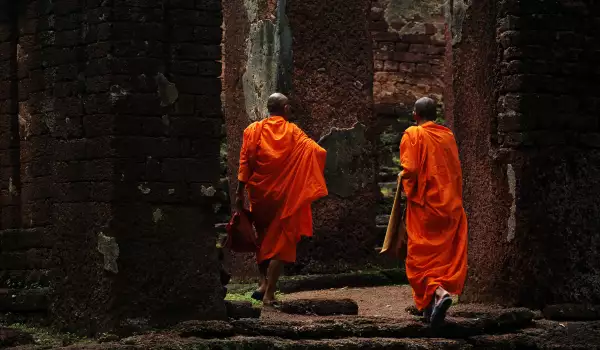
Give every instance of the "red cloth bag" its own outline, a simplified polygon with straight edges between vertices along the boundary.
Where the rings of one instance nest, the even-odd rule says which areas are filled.
[[[234,213],[230,221],[226,227],[227,235],[227,239],[224,245],[233,252],[244,253],[256,253],[258,250],[258,246],[256,234],[251,219],[251,213],[245,210],[243,211]]]

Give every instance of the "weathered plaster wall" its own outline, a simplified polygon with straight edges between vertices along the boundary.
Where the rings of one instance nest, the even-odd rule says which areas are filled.
[[[315,235],[311,241],[304,242],[299,248],[297,271],[310,272],[334,272],[363,267],[374,261],[377,238],[375,234],[376,164],[374,145],[375,136],[373,129],[375,119],[372,109],[373,77],[372,48],[368,25],[370,1],[364,0],[350,2],[341,0],[320,1],[316,0],[288,3],[288,16],[293,37],[294,64],[292,78],[292,99],[299,125],[312,137],[318,138],[328,133],[331,128],[351,128],[358,122],[363,124],[367,129],[356,128],[341,138],[348,140],[352,138],[365,139],[364,143],[354,143],[353,156],[344,170],[352,174],[348,177],[327,177],[328,185],[331,190],[329,196],[314,206]],[[351,192],[338,191],[335,183],[349,179],[354,182]],[[332,147],[328,149],[328,160],[345,151],[344,147]],[[331,246],[345,245],[343,249],[331,250]],[[347,141],[333,144],[345,145]]]
[[[598,200],[599,190],[600,154],[598,150],[598,91],[593,88],[600,80],[595,63],[598,58],[597,5],[582,1],[566,3],[539,1],[522,2],[507,0],[502,2],[488,1],[460,4],[467,11],[453,20],[454,122],[465,173],[465,202],[470,222],[470,271],[465,298],[470,301],[486,301],[532,306],[569,302],[598,303],[600,267],[596,258],[600,247],[597,230],[600,225]]]
[[[496,278],[509,257],[506,253],[505,233],[507,229],[510,199],[507,180],[501,165],[494,162],[493,155],[497,146],[491,138],[492,123],[497,113],[496,103],[498,66],[498,48],[496,42],[496,9],[492,1],[481,1],[468,9],[468,18],[465,25],[460,27],[463,40],[450,51],[453,75],[446,85],[455,98],[454,104],[446,108],[454,113],[448,119],[453,127],[458,144],[463,170],[463,197],[469,223],[469,269],[465,297],[473,299],[480,298],[484,301],[493,301],[484,297],[505,291],[507,287],[502,284],[502,278]],[[454,33],[459,30],[455,26],[460,24],[449,20],[450,30]]]
[[[285,80],[289,74],[284,74],[291,64],[290,30],[285,15],[285,0],[264,0],[225,0],[223,3],[224,19],[223,58],[223,88],[224,110],[228,143],[227,152],[229,168],[229,190],[231,198],[235,198],[235,190],[237,186],[237,174],[239,163],[239,154],[244,129],[252,122],[267,117],[266,100],[274,91],[285,90]],[[255,258],[250,254],[233,254],[229,251],[226,260],[229,269],[233,272],[236,279],[243,280],[256,276]]]
[[[372,57],[368,25],[368,2],[360,2],[350,5],[346,2],[338,1],[292,3],[281,0],[277,2],[258,1],[232,2],[225,10],[225,73],[226,114],[229,142],[229,159],[232,185],[237,172],[240,143],[243,129],[251,122],[266,114],[266,98],[274,91],[285,92],[292,100],[295,120],[314,140],[324,136],[334,127],[346,129],[361,121],[369,130],[373,123],[372,104]],[[292,270],[296,272],[330,272],[348,269],[370,259],[374,254],[375,241],[373,237],[374,221],[375,173],[371,135],[365,129],[356,128],[351,136],[365,141],[353,149],[355,156],[345,160],[344,165],[352,183],[340,193],[336,190],[341,179],[327,175],[333,189],[330,197],[315,206],[315,239],[301,244],[298,263]],[[245,277],[255,270],[250,256],[240,265],[241,257],[231,257],[233,275]],[[347,241],[351,249],[331,255],[326,247],[339,240]],[[243,14],[246,8],[267,10],[254,15]],[[340,155],[342,150],[332,146],[331,156]],[[243,100],[244,110],[238,107]]]
[[[2,221],[1,283],[15,299],[5,303],[9,311],[48,311],[55,325],[71,330],[93,333],[140,324],[162,324],[186,318],[223,318],[225,313],[214,239],[213,198],[219,177],[219,137],[222,121],[219,98],[221,21],[219,1],[184,1],[166,5],[159,1],[135,2],[87,2],[30,0],[22,3],[22,9],[1,22],[0,41],[7,39],[11,44],[0,46],[0,60],[9,59],[8,71],[0,75],[11,88],[0,96],[9,108],[2,116],[2,142],[10,152],[2,153],[2,162],[18,170],[18,181],[2,183],[2,202],[10,219]],[[29,296],[47,295],[51,303],[41,306]]]

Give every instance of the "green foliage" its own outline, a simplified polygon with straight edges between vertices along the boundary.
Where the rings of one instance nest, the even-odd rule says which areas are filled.
[[[246,293],[236,292],[230,292],[226,295],[225,300],[234,301],[246,301],[251,302],[253,306],[257,307],[262,305],[262,302],[252,299],[251,296],[254,290],[254,288],[252,291],[244,292]],[[280,300],[283,295],[282,293],[277,292],[276,294],[276,298]]]

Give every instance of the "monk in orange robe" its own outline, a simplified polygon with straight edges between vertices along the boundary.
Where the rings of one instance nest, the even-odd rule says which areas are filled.
[[[268,118],[252,124],[244,131],[243,144],[241,148],[236,205],[238,210],[243,210],[245,189],[247,190],[252,218],[257,232],[260,246],[257,257],[261,279],[259,289],[254,292],[253,298],[260,299],[267,305],[272,304],[275,300],[276,285],[284,264],[296,262],[296,247],[302,236],[312,236],[313,227],[311,206],[312,202],[328,194],[324,177],[324,169],[326,158],[326,151],[310,138],[296,125],[288,121],[290,107],[287,96],[277,93],[270,96],[267,102]]]
[[[456,142],[453,134],[449,129],[434,122],[436,115],[436,104],[431,98],[423,97],[416,102],[413,115],[418,125],[407,129],[402,137],[400,149],[401,165],[403,169],[399,177],[407,197],[406,225],[408,237],[406,264],[406,272],[417,308],[423,311],[427,320],[437,325],[445,319],[446,312],[452,303],[451,294],[457,295],[462,292],[467,272],[467,221],[462,199],[462,174]]]

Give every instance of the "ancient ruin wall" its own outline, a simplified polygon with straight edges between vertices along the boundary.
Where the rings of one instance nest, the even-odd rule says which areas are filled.
[[[444,55],[445,50],[444,31],[443,1],[439,0],[418,1],[414,0],[372,0],[370,30],[373,38],[374,74],[374,101],[377,112],[381,114],[392,114],[396,116],[406,116],[406,111],[410,111],[416,99],[428,95],[441,101],[443,93]]]
[[[598,115],[600,111],[599,96],[596,87],[600,79],[595,63],[598,59],[597,5],[582,1],[566,3],[534,1],[523,2],[511,1],[489,1],[467,4],[456,0],[452,15],[454,90],[454,121],[465,173],[465,204],[470,222],[469,273],[465,298],[470,301],[485,301],[534,306],[567,302],[598,303],[600,265],[595,257],[600,247],[597,237],[600,187],[597,180],[600,169],[600,153],[598,149]]]
[[[219,1],[180,1],[166,5],[159,1],[88,2],[29,0],[8,19],[8,28],[17,28],[0,39],[13,42],[2,46],[3,58],[10,58],[9,72],[1,75],[11,88],[0,96],[5,101],[19,101],[18,110],[12,102],[2,120],[11,125],[17,120],[19,128],[1,126],[3,145],[17,156],[3,159],[18,177],[2,184],[2,202],[12,214],[2,225],[2,282],[16,298],[5,311],[31,311],[10,309],[32,307],[35,294],[48,291],[50,319],[58,326],[94,333],[124,327],[166,323],[185,318],[221,318],[225,313],[214,241],[213,197],[219,176],[220,90],[220,64],[221,18]],[[28,278],[55,266],[49,279],[34,283]],[[28,270],[17,279],[18,286],[8,285],[8,277]],[[13,242],[14,252],[7,251],[5,242]],[[12,144],[7,134],[21,142]]]
[[[312,137],[316,140],[328,133],[333,128],[350,128],[359,121],[369,128],[374,121],[372,111],[372,56],[368,25],[369,1],[361,1],[350,4],[344,1],[311,2],[263,1],[230,2],[225,10],[224,67],[225,93],[225,114],[227,123],[232,191],[236,182],[239,149],[242,131],[250,122],[266,116],[266,97],[276,89],[289,95],[292,100],[295,121]],[[372,145],[365,129],[360,128],[332,137],[329,164],[333,164],[325,174],[332,190],[330,197],[314,207],[315,238],[300,245],[298,264],[293,268],[293,272],[332,272],[350,269],[372,258],[375,254],[374,223],[375,174]],[[236,276],[247,276],[254,262],[249,256],[244,263],[241,258],[233,257],[232,273]],[[331,254],[330,246],[345,241],[348,249]],[[359,140],[353,149],[344,149],[350,140]],[[345,169],[347,176],[340,178],[335,166]],[[345,158],[335,156],[343,153],[348,154]]]
[[[279,37],[274,29],[276,21],[275,12],[275,2],[271,0],[255,0],[251,1],[233,0],[223,0],[223,25],[224,29],[223,44],[223,106],[227,137],[227,152],[230,198],[234,199],[237,186],[237,175],[239,164],[239,154],[242,142],[243,131],[250,123],[265,116],[266,110],[266,98],[270,93],[267,88],[272,90],[276,84],[277,74],[264,74],[273,72],[277,58],[273,57],[273,48]],[[238,280],[246,280],[257,276],[258,272],[255,265],[255,257],[251,254],[237,254],[227,251],[227,257],[226,261],[228,268]],[[264,85],[260,82],[265,81]]]
[[[362,123],[367,129],[359,127],[344,134],[332,135],[335,140],[324,144],[328,152],[326,175],[330,195],[314,206],[315,237],[299,247],[298,268],[306,272],[336,272],[360,267],[373,262],[377,240],[374,229],[376,191],[373,126],[375,119],[372,109],[372,81],[373,73],[371,40],[368,27],[370,4],[368,0],[354,1],[334,0],[328,1],[308,0],[288,2],[287,12],[293,37],[293,50],[292,98],[300,126],[311,136],[317,139],[328,133],[331,128],[350,128],[356,123]]]

